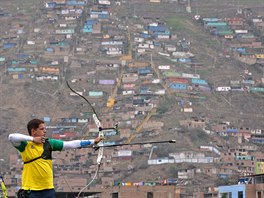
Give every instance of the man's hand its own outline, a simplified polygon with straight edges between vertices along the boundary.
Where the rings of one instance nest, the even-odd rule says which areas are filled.
[[[47,138],[43,136],[39,137],[35,137],[33,138],[33,142],[40,144],[41,143],[45,143],[45,141]]]
[[[95,139],[95,144],[97,144],[101,141],[105,139],[102,137],[98,137],[96,138]]]

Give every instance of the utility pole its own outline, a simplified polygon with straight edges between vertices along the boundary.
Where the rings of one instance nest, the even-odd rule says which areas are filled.
[[[158,147],[157,146],[153,146],[151,149],[151,151],[149,157],[149,161],[151,159],[153,152],[154,149]]]

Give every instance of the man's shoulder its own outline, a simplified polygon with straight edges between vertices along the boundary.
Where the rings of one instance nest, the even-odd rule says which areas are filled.
[[[52,138],[48,138],[48,141],[51,142],[63,142],[63,140],[56,139]]]
[[[20,145],[19,146],[15,146],[15,148],[21,152],[23,152],[28,144],[30,142],[24,141],[20,142]]]
[[[49,137],[48,142],[51,144],[52,150],[57,151],[61,151],[63,147],[63,141],[61,140],[50,138]]]

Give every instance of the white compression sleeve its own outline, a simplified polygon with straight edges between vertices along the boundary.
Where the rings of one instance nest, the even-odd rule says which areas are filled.
[[[83,148],[88,147],[86,146],[94,144],[94,140],[74,140],[72,141],[64,141],[63,144],[63,149],[70,149]]]
[[[25,141],[33,141],[33,137],[31,136],[26,135],[17,133],[12,133],[14,134],[10,134],[8,138],[11,143],[15,146],[19,146],[20,144],[20,142]]]

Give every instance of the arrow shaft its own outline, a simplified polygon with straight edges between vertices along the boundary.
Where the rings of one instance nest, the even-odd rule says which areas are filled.
[[[156,144],[165,143],[176,143],[176,141],[174,140],[166,140],[162,141],[154,141],[146,142],[130,143],[117,144],[111,145],[96,145],[96,147],[116,147],[120,146],[133,145],[138,145],[149,144],[153,144],[158,143]]]

